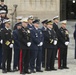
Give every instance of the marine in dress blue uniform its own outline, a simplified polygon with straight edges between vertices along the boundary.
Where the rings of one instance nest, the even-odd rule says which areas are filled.
[[[21,24],[18,24],[17,26],[17,30],[16,28],[13,32],[14,46],[14,59],[13,70],[16,71],[19,69],[19,59],[20,51],[20,47],[19,36],[18,31],[21,27]]]
[[[42,51],[43,39],[43,35],[40,29],[39,28],[39,20],[37,19],[33,21],[34,28],[35,29],[31,30],[31,37],[32,41],[31,48],[31,53],[30,66],[31,72],[35,73],[34,68],[35,70],[35,60],[36,62],[36,71],[39,72],[44,72],[41,70],[41,66],[42,56]]]

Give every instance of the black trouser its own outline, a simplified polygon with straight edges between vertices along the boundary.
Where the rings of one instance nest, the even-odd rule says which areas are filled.
[[[43,45],[42,50],[42,67],[45,67],[45,47]]]
[[[46,65],[46,69],[53,69],[54,68],[55,58],[56,49],[54,48],[47,48],[47,54]]]
[[[14,48],[14,61],[13,68],[15,69],[17,66],[19,69],[19,59],[20,53],[20,49],[16,48]]]
[[[28,49],[22,49],[22,72],[28,72],[29,65],[30,57],[30,50]]]
[[[67,47],[65,48],[60,48],[60,68],[62,66],[63,67],[67,67]]]
[[[8,72],[11,68],[11,64],[12,56],[12,49],[10,48],[6,49],[8,48],[3,48],[2,51],[2,70],[7,70]],[[5,63],[7,62],[7,67],[6,67]]]

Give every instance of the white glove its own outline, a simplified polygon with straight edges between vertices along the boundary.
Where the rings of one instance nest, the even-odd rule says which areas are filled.
[[[3,40],[1,40],[0,43],[3,44]]]
[[[57,45],[57,41],[55,39],[54,44],[55,45]]]
[[[65,42],[65,45],[68,46],[69,42]]]
[[[43,44],[43,42],[39,42],[41,43],[37,45],[39,46],[42,46]]]
[[[29,48],[31,46],[31,42],[28,42],[27,45]]]
[[[10,44],[9,47],[12,48],[13,48],[13,44]]]
[[[44,45],[43,44],[43,42],[40,42],[40,46]]]

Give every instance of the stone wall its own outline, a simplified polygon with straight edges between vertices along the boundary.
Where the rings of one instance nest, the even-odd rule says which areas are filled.
[[[59,15],[59,11],[60,9],[59,8],[60,4],[60,0],[6,0],[5,3],[6,4],[8,5],[9,13],[10,15],[11,11],[12,13],[14,9],[13,5],[16,4],[18,5],[17,10],[17,15],[22,15],[26,17],[29,15],[33,15],[38,17],[42,19],[47,18],[51,19],[52,18],[57,15]]]

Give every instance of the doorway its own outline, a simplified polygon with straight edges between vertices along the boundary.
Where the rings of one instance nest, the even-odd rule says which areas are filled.
[[[60,20],[65,20],[63,19],[71,20],[75,20],[76,18],[76,0],[60,0]]]

